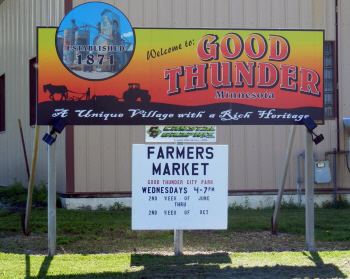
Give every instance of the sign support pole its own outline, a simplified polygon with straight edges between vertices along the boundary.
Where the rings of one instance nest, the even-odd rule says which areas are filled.
[[[311,252],[316,250],[315,247],[314,224],[314,181],[313,158],[313,143],[312,138],[306,127],[305,132],[305,201],[305,211],[306,243],[306,250]]]
[[[181,255],[183,255],[183,230],[174,230],[174,252],[176,256]]]
[[[272,221],[272,234],[277,235],[277,225],[280,208],[283,195],[284,187],[286,179],[288,167],[289,165],[291,152],[294,139],[296,126],[294,125],[293,125],[290,131],[290,132],[288,140],[287,147],[283,169],[278,194],[277,201],[275,205],[274,216],[273,214]]]
[[[56,157],[56,146],[56,144],[48,145],[48,256],[54,256],[56,252]],[[49,126],[49,131],[51,130],[52,126]]]
[[[175,255],[180,256],[178,255],[183,255],[183,230],[176,230],[175,228],[174,233],[174,251]],[[177,145],[183,145],[183,143],[182,142],[178,142]]]

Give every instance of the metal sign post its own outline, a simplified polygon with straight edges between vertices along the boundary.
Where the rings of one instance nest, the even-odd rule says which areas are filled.
[[[174,254],[178,256],[183,255],[183,230],[174,230]]]
[[[314,224],[314,182],[313,159],[313,142],[312,137],[307,128],[305,130],[305,200],[305,211],[306,241],[306,250],[312,252],[310,251],[315,251],[315,247]]]
[[[53,145],[48,145],[48,256],[54,256],[56,252],[56,157],[56,144],[51,144]],[[52,127],[50,125],[49,130],[50,131]]]
[[[175,228],[174,233],[174,254],[178,256],[184,255],[183,254],[183,230],[176,230]],[[182,142],[178,142],[177,145],[183,145],[183,143]]]
[[[56,133],[61,133],[66,126],[66,122],[62,119],[58,118],[55,122],[53,126],[49,126],[49,133],[46,133],[42,140],[48,144],[48,252],[49,256],[54,256],[56,251],[56,157],[56,147],[53,143],[56,141],[57,135]]]

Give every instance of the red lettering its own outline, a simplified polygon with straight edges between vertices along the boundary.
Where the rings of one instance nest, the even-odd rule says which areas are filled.
[[[257,60],[262,58],[266,54],[267,50],[267,45],[266,41],[262,35],[258,34],[252,34],[247,37],[245,41],[244,48],[245,52],[249,58]],[[255,49],[255,45],[257,45],[257,50]]]
[[[236,71],[236,79],[235,86],[238,87],[243,87],[244,85],[242,82],[242,78],[243,78],[248,86],[249,87],[253,87],[254,85],[254,74],[255,62],[247,62],[249,68],[248,69],[244,62],[237,62],[235,63]]]
[[[297,82],[296,84],[297,78],[297,68],[296,66],[284,65],[280,65],[281,71],[281,81],[280,88],[286,90],[293,91],[297,91]]]
[[[236,34],[232,33],[233,34],[228,34],[224,36],[220,43],[220,50],[223,56],[228,59],[235,59],[239,57],[242,53],[243,49],[243,42],[240,36]],[[232,40],[232,44],[233,42],[232,49],[230,43]]]
[[[300,92],[306,94],[310,94],[318,96],[320,96],[320,93],[317,87],[320,81],[319,75],[314,71],[310,69],[302,68],[300,69],[301,75],[301,85]]]
[[[290,50],[288,41],[284,39],[285,38],[279,36],[275,36],[271,35],[270,37],[269,35],[270,45],[270,49],[269,60],[278,61],[283,61],[287,59],[290,53]]]
[[[211,73],[211,82],[212,86],[216,88],[227,87],[232,87],[232,79],[231,66],[232,68],[231,62],[224,62],[220,63],[210,63]]]
[[[258,63],[259,71],[259,80],[257,84],[258,87],[270,88],[274,87],[277,83],[278,82],[279,74],[277,68],[272,64],[268,63],[264,63],[260,62],[262,63]]]
[[[191,91],[197,89],[202,89],[207,88],[207,80],[206,76],[207,76],[206,72],[207,68],[207,64],[197,64],[199,65],[186,66],[185,69],[186,83],[185,88],[184,86],[185,91]],[[196,79],[196,84],[195,82]]]
[[[197,49],[197,54],[200,59],[204,61],[208,61],[213,59],[216,60],[218,59],[218,44],[214,42],[219,38],[215,35],[206,35],[198,42]]]
[[[165,70],[164,74],[164,78],[167,79],[169,79],[169,88],[167,91],[168,95],[172,95],[181,93],[181,91],[179,87],[179,76],[182,76],[183,74],[183,67],[179,67],[177,68]]]

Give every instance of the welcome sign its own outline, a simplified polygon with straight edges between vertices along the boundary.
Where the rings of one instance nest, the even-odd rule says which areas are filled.
[[[55,117],[61,117],[72,125],[297,125],[303,118],[310,117],[318,124],[323,124],[324,119],[323,102],[323,52],[324,30],[295,30],[191,29],[133,28],[124,15],[114,7],[103,3],[92,2],[81,5],[74,9],[75,13],[67,16],[71,23],[55,28],[38,28],[38,90],[37,121],[39,125],[53,124]],[[78,10],[90,5],[96,5],[88,11],[95,11],[95,22],[86,24],[81,20],[71,21],[85,13]]]

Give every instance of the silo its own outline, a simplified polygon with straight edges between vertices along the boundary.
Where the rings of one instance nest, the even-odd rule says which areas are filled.
[[[67,50],[67,47],[71,47],[74,43],[74,37],[75,29],[71,28],[68,28],[64,30],[64,45],[63,58],[63,62],[67,65],[69,66],[73,63],[74,59],[74,51],[70,50]]]
[[[90,31],[86,30],[80,30],[75,32],[75,45],[80,46],[85,46],[86,48],[86,50],[85,51],[81,51],[77,50],[76,53],[76,57],[81,54],[82,56],[82,60],[86,59],[87,54],[89,53],[88,48],[90,41]]]
[[[75,23],[75,19],[71,19],[71,28],[64,29],[64,42],[63,61],[67,66],[71,66],[73,64],[74,60],[74,56],[75,52],[71,50],[67,50],[67,46],[71,46],[74,45],[75,41],[75,32],[78,28]]]
[[[61,58],[63,57],[64,43],[64,37],[62,35],[58,34],[57,37],[56,42],[56,46],[58,53],[59,57]]]

